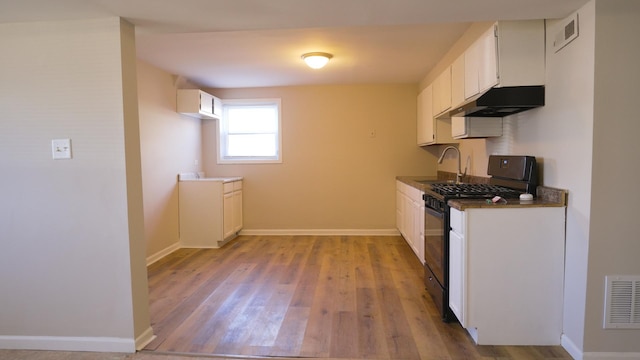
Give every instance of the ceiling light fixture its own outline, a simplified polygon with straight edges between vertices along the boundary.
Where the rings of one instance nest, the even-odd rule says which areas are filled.
[[[304,53],[301,57],[306,63],[310,67],[314,69],[319,69],[325,66],[328,62],[334,55],[328,53],[322,52],[311,52],[309,53]]]

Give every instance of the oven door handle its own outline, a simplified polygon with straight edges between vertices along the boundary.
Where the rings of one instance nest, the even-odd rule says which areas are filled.
[[[432,216],[442,219],[444,218],[444,213],[425,206],[425,212]]]

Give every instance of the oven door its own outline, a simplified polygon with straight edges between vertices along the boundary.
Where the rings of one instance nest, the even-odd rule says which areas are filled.
[[[441,315],[441,319],[445,322],[449,322],[453,319],[452,314],[449,308],[448,281],[448,208],[444,205],[444,211],[439,211],[425,206],[425,268],[425,286]]]
[[[425,227],[424,231],[425,249],[425,263],[436,278],[441,287],[445,287],[444,267],[445,243],[445,218],[444,213],[425,206]]]

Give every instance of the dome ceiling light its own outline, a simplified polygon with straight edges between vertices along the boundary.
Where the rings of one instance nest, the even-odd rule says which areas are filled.
[[[304,53],[301,57],[306,63],[310,67],[314,69],[319,69],[325,66],[328,62],[334,55],[328,53],[322,52],[311,52],[309,53]]]

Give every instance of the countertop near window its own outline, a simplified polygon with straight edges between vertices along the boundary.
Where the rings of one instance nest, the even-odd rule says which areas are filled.
[[[490,200],[484,199],[453,199],[448,201],[448,205],[453,208],[463,211],[469,208],[505,208],[528,207],[564,207],[567,203],[567,191],[565,190],[542,186],[537,186],[537,197],[532,201],[521,201],[518,199],[508,199],[495,203]],[[396,179],[422,191],[430,186],[420,181],[440,181],[444,182],[451,179],[450,177],[439,172],[438,177],[418,176],[397,176]],[[470,178],[462,182],[477,183],[487,183],[489,178],[469,177]]]
[[[178,181],[216,181],[225,183],[230,182],[241,180],[244,178],[242,177],[205,177],[203,173],[192,173],[182,173],[178,174]]]

